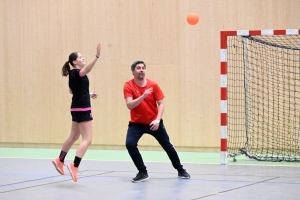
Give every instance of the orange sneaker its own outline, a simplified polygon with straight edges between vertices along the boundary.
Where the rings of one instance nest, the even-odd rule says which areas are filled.
[[[52,162],[58,172],[62,175],[64,175],[64,171],[63,167],[64,163],[59,160],[61,159],[57,158],[53,160],[52,161]]]
[[[74,163],[71,163],[67,165],[67,167],[73,180],[76,182],[77,182],[77,179],[78,167],[74,167]]]

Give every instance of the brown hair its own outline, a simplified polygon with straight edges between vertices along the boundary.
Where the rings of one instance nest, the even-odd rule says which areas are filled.
[[[69,63],[70,64],[74,67],[73,61],[77,59],[78,55],[78,53],[76,52],[74,52],[69,55],[69,60],[63,65],[62,70],[62,76],[68,76],[68,75],[70,71],[70,67]]]
[[[137,64],[143,64],[145,67],[146,69],[146,63],[145,65],[144,61],[137,60],[139,61],[135,61],[131,66],[131,71],[134,71]]]

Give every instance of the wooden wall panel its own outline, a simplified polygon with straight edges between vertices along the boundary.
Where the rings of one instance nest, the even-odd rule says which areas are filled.
[[[0,116],[0,134],[1,132],[0,143],[3,139],[4,142],[6,139],[6,133],[5,135],[6,129],[6,116],[5,97],[4,95],[5,91],[5,74],[6,68],[4,64],[4,43],[5,41],[3,35],[4,37],[4,20],[5,16],[4,11],[5,10],[4,6],[3,1],[0,1],[0,13],[3,13],[1,14],[0,15],[0,66],[2,66],[0,76],[0,111],[1,109]]]
[[[154,0],[150,1],[140,0],[58,0],[50,1],[28,0],[1,0],[0,5],[0,63],[3,68],[0,74],[0,107],[3,111],[0,115],[0,146],[60,147],[69,134],[71,121],[69,110],[71,96],[68,92],[68,78],[62,77],[60,73],[62,65],[66,62],[70,53],[78,50],[88,61],[94,57],[97,41],[102,44],[101,56],[92,72],[88,75],[90,79],[90,89],[99,92],[99,99],[92,101],[94,120],[94,135],[93,144],[95,148],[124,148],[126,134],[129,117],[129,111],[126,107],[122,89],[124,82],[132,78],[130,66],[133,61],[141,59],[147,63],[147,77],[158,82],[165,93],[166,110],[163,117],[173,144],[178,148],[184,150],[193,150],[209,148],[218,150],[220,141],[219,115],[220,109],[219,98],[219,34],[221,30],[254,29],[274,29],[299,28],[300,8],[300,0],[254,0],[250,1],[242,0],[213,0]],[[191,12],[200,14],[200,23],[192,27],[186,23],[186,15]],[[139,145],[153,149],[160,146],[149,136],[145,136]]]

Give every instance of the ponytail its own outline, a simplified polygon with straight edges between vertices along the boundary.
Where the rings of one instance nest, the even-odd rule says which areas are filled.
[[[73,61],[77,59],[78,55],[78,53],[76,52],[74,52],[69,55],[69,60],[63,65],[62,70],[62,76],[68,76],[68,75],[70,72],[70,67],[69,63],[70,64],[74,67]]]
[[[69,72],[70,72],[70,68],[69,61],[68,61],[63,65],[62,70],[62,76],[68,76]]]

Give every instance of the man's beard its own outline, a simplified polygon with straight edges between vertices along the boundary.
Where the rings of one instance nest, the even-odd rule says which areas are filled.
[[[139,80],[143,80],[145,76],[145,74],[139,74],[138,78]]]

